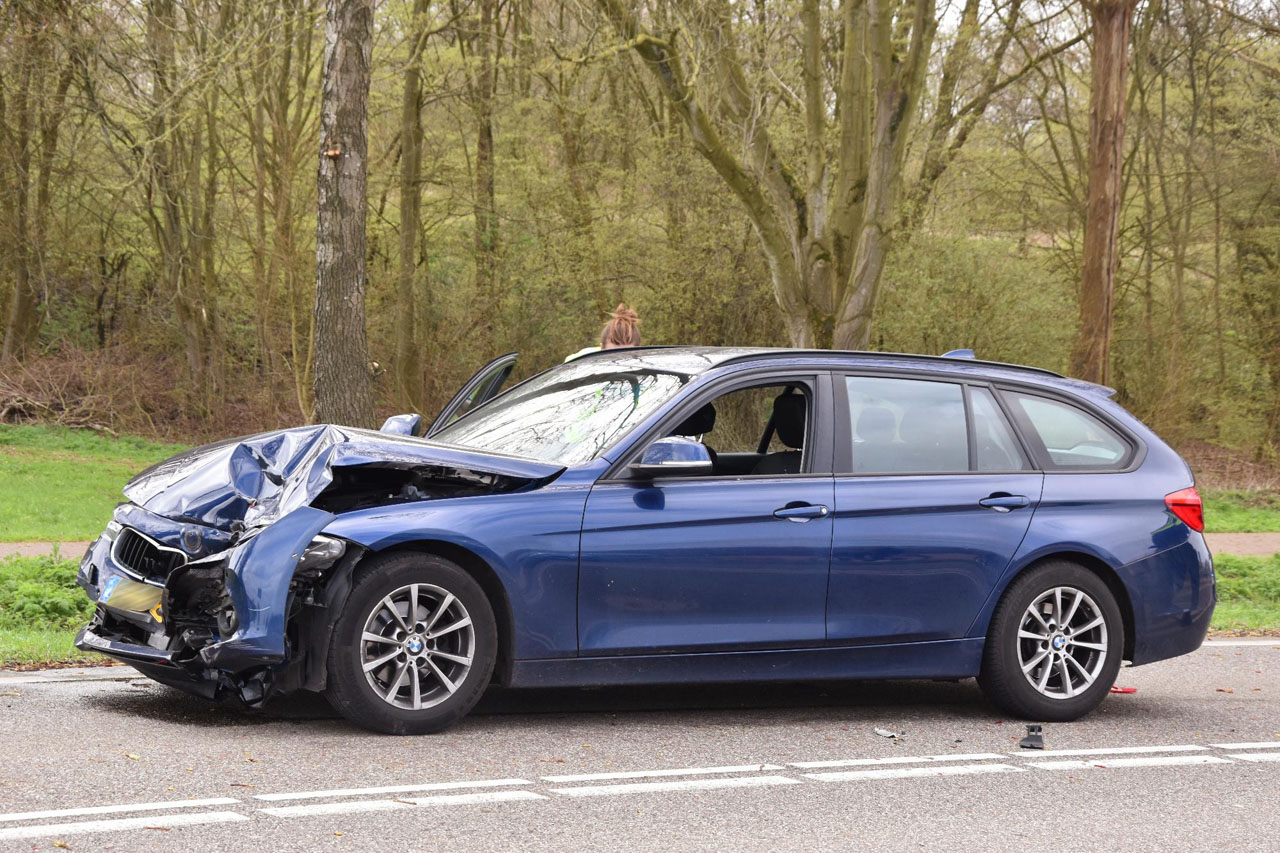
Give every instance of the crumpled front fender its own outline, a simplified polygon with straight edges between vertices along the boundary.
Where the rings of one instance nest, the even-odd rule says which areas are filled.
[[[278,664],[286,659],[285,633],[289,591],[299,559],[307,546],[324,527],[334,520],[335,515],[305,505],[290,512],[230,552],[226,574],[227,592],[240,624],[232,636],[202,649],[199,656],[209,667],[234,672],[257,666]]]

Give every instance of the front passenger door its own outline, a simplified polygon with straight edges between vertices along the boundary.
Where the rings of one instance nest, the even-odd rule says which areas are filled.
[[[734,468],[745,467],[734,448],[743,440],[756,457],[772,456],[773,468],[786,469],[795,458],[795,472],[672,477],[645,481],[620,477],[595,484],[588,498],[583,522],[579,584],[579,646],[582,655],[614,655],[786,648],[820,645],[825,639],[825,616],[831,534],[832,480],[829,471],[829,433],[818,425],[830,425],[828,397],[819,393],[819,376],[792,376],[754,383],[772,390],[755,396],[770,404],[741,423],[720,422],[710,427],[705,414],[707,401],[728,412],[739,408],[724,396],[690,400],[670,417],[666,428],[647,438],[651,441],[679,429],[696,430],[704,442],[732,459]],[[776,397],[802,393],[804,409],[789,402],[782,407],[802,415],[800,448],[755,454]],[[769,468],[759,457],[751,467]]]

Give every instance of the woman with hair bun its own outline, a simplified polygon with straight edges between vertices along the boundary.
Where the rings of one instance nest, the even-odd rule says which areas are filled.
[[[639,329],[640,319],[638,314],[624,303],[619,303],[616,309],[609,314],[610,318],[603,328],[601,334],[600,345],[584,348],[567,357],[565,361],[571,361],[586,354],[615,348],[640,346],[641,340]]]

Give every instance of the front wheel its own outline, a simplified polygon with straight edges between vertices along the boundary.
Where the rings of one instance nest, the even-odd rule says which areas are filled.
[[[1091,712],[1106,697],[1120,667],[1125,642],[1123,623],[1116,598],[1102,578],[1077,564],[1060,560],[1039,565],[1014,581],[998,604],[987,636],[979,681],[989,700],[1007,712],[1030,720],[1071,721]]]
[[[344,717],[368,729],[393,734],[423,734],[441,731],[464,716],[479,700],[492,675],[497,649],[496,624],[490,603],[477,582],[456,564],[434,555],[404,553],[377,557],[364,566],[335,628],[328,661],[328,693],[331,703]]]

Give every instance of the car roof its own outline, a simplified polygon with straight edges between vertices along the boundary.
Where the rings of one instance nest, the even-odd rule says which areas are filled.
[[[977,359],[967,355],[933,355],[886,352],[756,347],[666,346],[647,346],[604,350],[582,356],[573,361],[609,362],[622,369],[649,368],[695,375],[731,365],[770,362],[805,364],[827,362],[833,365],[916,370],[949,373],[962,377],[1031,382],[1075,392],[1109,397],[1115,392],[1111,388],[1066,377],[1044,368]]]

